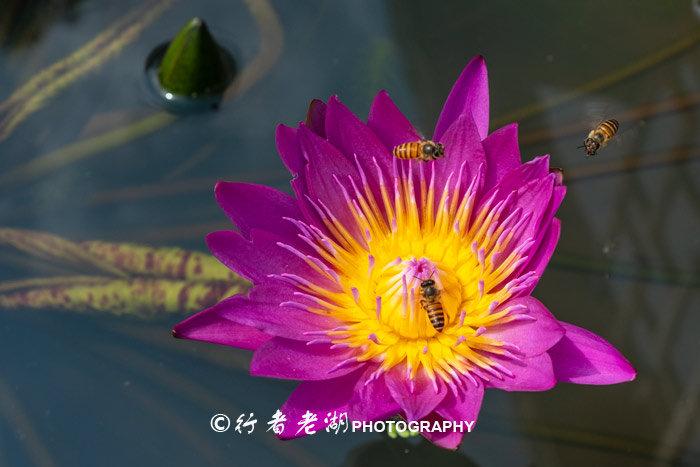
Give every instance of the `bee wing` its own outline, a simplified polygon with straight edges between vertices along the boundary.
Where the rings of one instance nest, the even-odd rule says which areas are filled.
[[[608,101],[601,99],[593,99],[586,102],[583,107],[584,118],[591,130],[598,126],[602,122],[610,118],[612,104]]]
[[[614,144],[626,144],[631,142],[638,138],[646,124],[646,120],[638,120],[630,122],[624,121],[619,121],[620,126],[617,134],[613,140]]]

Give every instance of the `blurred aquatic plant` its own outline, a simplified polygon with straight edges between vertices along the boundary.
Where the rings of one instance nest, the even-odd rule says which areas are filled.
[[[3,0],[2,5],[2,15],[0,15],[0,47],[13,48],[27,47],[35,43],[56,20],[63,20],[70,21],[75,19],[77,15],[77,7],[82,0]]]
[[[113,57],[127,45],[135,40],[143,30],[161,15],[171,4],[173,0],[156,0],[146,2],[130,11],[93,39],[79,49],[41,71],[0,104],[0,141],[5,139],[29,116],[43,107],[49,99],[89,72],[100,66]]]
[[[59,309],[82,312],[93,311],[149,317],[162,313],[182,313],[213,304],[222,298],[245,290],[248,284],[207,254],[171,247],[154,247],[129,243],[114,243],[98,241],[73,242],[51,234],[26,230],[3,228],[0,232],[0,245],[8,246],[42,260],[59,264],[67,269],[66,274],[0,282],[0,309]]]

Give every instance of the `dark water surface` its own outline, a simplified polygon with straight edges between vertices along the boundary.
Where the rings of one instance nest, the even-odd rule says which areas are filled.
[[[482,52],[489,64],[492,128],[519,119],[523,158],[549,153],[555,166],[563,167],[569,191],[558,216],[563,222],[562,237],[552,263],[535,293],[559,318],[589,328],[614,343],[640,371],[635,383],[604,387],[563,385],[543,394],[488,392],[476,430],[455,454],[416,441],[389,440],[384,434],[321,435],[283,444],[264,431],[265,423],[294,386],[290,383],[249,377],[243,351],[171,339],[170,328],[186,315],[176,312],[149,317],[30,309],[0,310],[0,466],[249,465],[359,466],[386,465],[644,466],[700,464],[700,294],[700,20],[691,1],[550,1],[432,2],[214,1],[41,1],[3,0],[0,15],[0,99],[5,99],[47,67],[73,53],[135,8],[163,9],[154,19],[138,13],[136,21],[147,22],[136,34],[123,33],[89,54],[88,67],[61,83],[58,76],[18,101],[25,114],[0,110],[0,132],[14,114],[16,124],[0,143],[0,226],[49,232],[73,240],[99,239],[186,247],[204,251],[203,234],[227,225],[211,194],[217,178],[252,181],[288,189],[288,177],[274,149],[274,125],[303,119],[309,99],[337,94],[363,117],[376,90],[384,87],[419,128],[429,133],[449,88],[469,57]],[[176,118],[159,113],[144,85],[143,64],[151,49],[169,38],[192,16],[202,16],[244,69],[241,87],[217,111]],[[623,139],[588,160],[577,147],[600,109],[623,122]],[[0,253],[0,282],[47,275],[47,260],[31,260],[9,248]],[[208,419],[217,411],[235,416],[254,411],[259,421],[254,435],[211,432]]]

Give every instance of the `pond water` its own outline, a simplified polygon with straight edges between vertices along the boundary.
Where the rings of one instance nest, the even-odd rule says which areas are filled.
[[[351,109],[364,117],[375,92],[383,87],[418,126],[428,134],[455,77],[470,57],[481,52],[489,65],[492,129],[518,119],[524,159],[547,153],[564,172],[569,192],[559,212],[563,233],[550,267],[534,293],[558,318],[591,329],[616,345],[639,370],[634,383],[599,387],[561,385],[545,393],[487,392],[477,428],[454,453],[415,440],[392,440],[383,434],[319,435],[283,444],[264,431],[266,422],[295,384],[248,376],[249,352],[171,338],[170,331],[186,312],[138,313],[82,312],[25,306],[0,311],[0,466],[245,465],[361,466],[382,465],[559,465],[700,465],[700,294],[700,13],[692,0],[478,2],[209,0],[92,1],[4,0],[0,28],[0,227],[46,232],[72,241],[101,240],[205,250],[204,234],[228,226],[211,195],[216,179],[251,181],[289,190],[289,179],[274,149],[274,125],[303,120],[309,100],[338,94]],[[156,107],[144,81],[144,64],[148,54],[194,16],[202,17],[242,70],[218,111],[173,116]],[[65,274],[50,254],[7,247],[0,250],[0,290],[9,281]],[[621,138],[592,159],[578,149],[596,108],[621,121]],[[259,422],[253,435],[212,432],[210,416],[220,412],[233,416],[254,411]],[[81,265],[72,264],[70,274],[90,275]]]

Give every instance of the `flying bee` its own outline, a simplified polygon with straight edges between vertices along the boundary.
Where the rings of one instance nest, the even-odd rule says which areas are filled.
[[[594,156],[601,148],[605,147],[608,143],[616,134],[619,128],[619,122],[614,119],[609,119],[600,123],[592,130],[579,148],[583,148],[587,156]]]
[[[421,282],[420,287],[420,294],[421,298],[420,302],[422,307],[427,313],[430,322],[436,331],[442,332],[445,322],[445,318],[442,304],[439,299],[440,291],[436,286],[435,281],[431,279],[426,279]]]
[[[444,147],[441,143],[428,140],[422,140],[400,144],[394,147],[392,152],[395,157],[399,159],[419,159],[426,162],[438,159],[439,158],[444,157]]]

